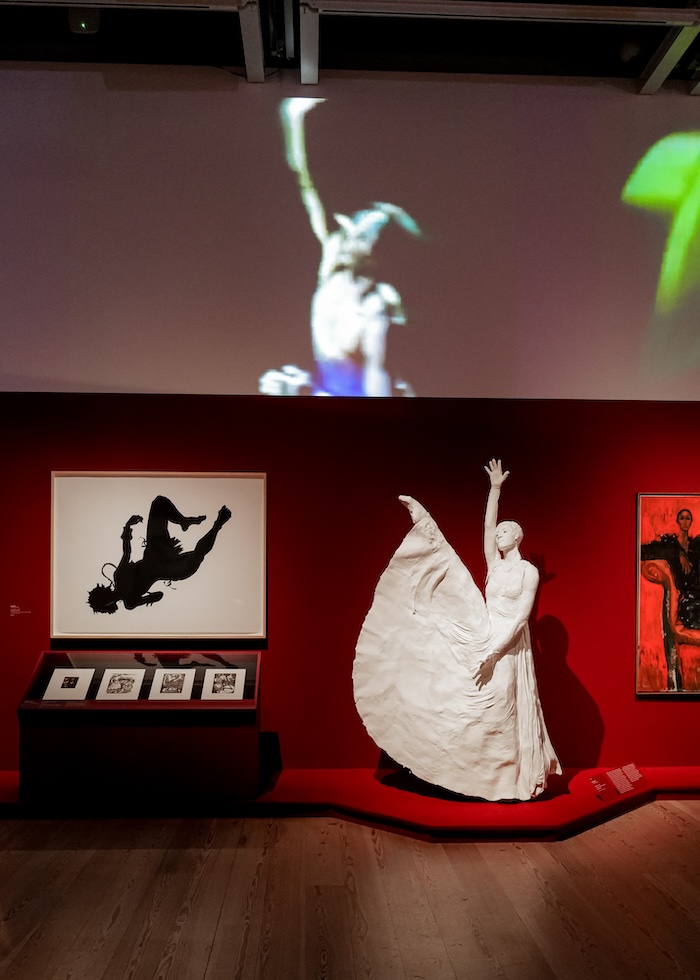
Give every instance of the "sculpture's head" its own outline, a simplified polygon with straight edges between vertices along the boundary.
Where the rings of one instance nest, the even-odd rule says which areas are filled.
[[[496,528],[496,544],[499,550],[504,551],[508,551],[519,545],[523,538],[524,533],[521,527],[517,522],[511,521],[501,521]]]

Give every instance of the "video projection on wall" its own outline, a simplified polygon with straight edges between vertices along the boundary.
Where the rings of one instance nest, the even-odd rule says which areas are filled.
[[[692,399],[700,382],[700,137],[695,100],[679,90],[644,98],[620,83],[334,73],[315,86],[300,86],[291,72],[255,86],[219,69],[123,67],[6,68],[2,69],[4,126],[0,159],[3,354],[1,383],[5,390],[156,392],[293,396]]]

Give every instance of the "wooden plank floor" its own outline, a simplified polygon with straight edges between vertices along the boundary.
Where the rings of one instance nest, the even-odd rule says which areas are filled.
[[[378,980],[578,980],[582,978],[700,978],[700,801],[659,801],[564,842],[430,844],[332,817],[157,820],[0,820],[0,979],[5,980]]]

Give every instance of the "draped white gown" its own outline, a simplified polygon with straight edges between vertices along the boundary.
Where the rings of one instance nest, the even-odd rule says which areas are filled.
[[[479,665],[509,627],[522,591],[527,562],[523,559],[510,565],[500,560],[488,576],[485,601],[470,573],[440,531],[432,517],[418,504],[412,506],[415,522],[382,574],[358,640],[353,675],[356,706],[369,735],[392,759],[424,780],[462,795],[490,800],[530,800],[544,791],[548,775],[562,771],[548,735],[537,690],[529,628],[527,624],[496,663],[491,678],[479,689],[474,678]]]

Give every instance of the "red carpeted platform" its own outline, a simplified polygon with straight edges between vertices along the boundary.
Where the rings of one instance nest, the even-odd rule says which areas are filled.
[[[607,769],[569,770],[551,780],[545,795],[532,802],[494,803],[465,799],[430,786],[401,771],[359,769],[337,770],[283,770],[272,787],[258,799],[257,803],[304,807],[313,806],[347,815],[372,824],[401,830],[420,837],[447,840],[491,839],[546,840],[563,839],[657,798],[700,795],[700,767],[641,768],[641,777],[630,791],[619,793],[612,783]]]
[[[213,811],[219,816],[334,813],[376,826],[401,831],[424,839],[461,841],[476,840],[562,840],[658,798],[700,798],[700,766],[640,768],[641,777],[628,792],[619,792],[609,777],[609,769],[569,770],[551,780],[546,794],[532,802],[492,803],[459,797],[422,782],[402,770],[342,769],[288,769],[277,774],[272,785],[255,800],[219,802]],[[0,815],[22,817],[23,809],[19,802],[19,772],[0,772]],[[210,806],[204,801],[189,808],[190,815],[211,815]],[[27,815],[37,816],[36,807]]]

